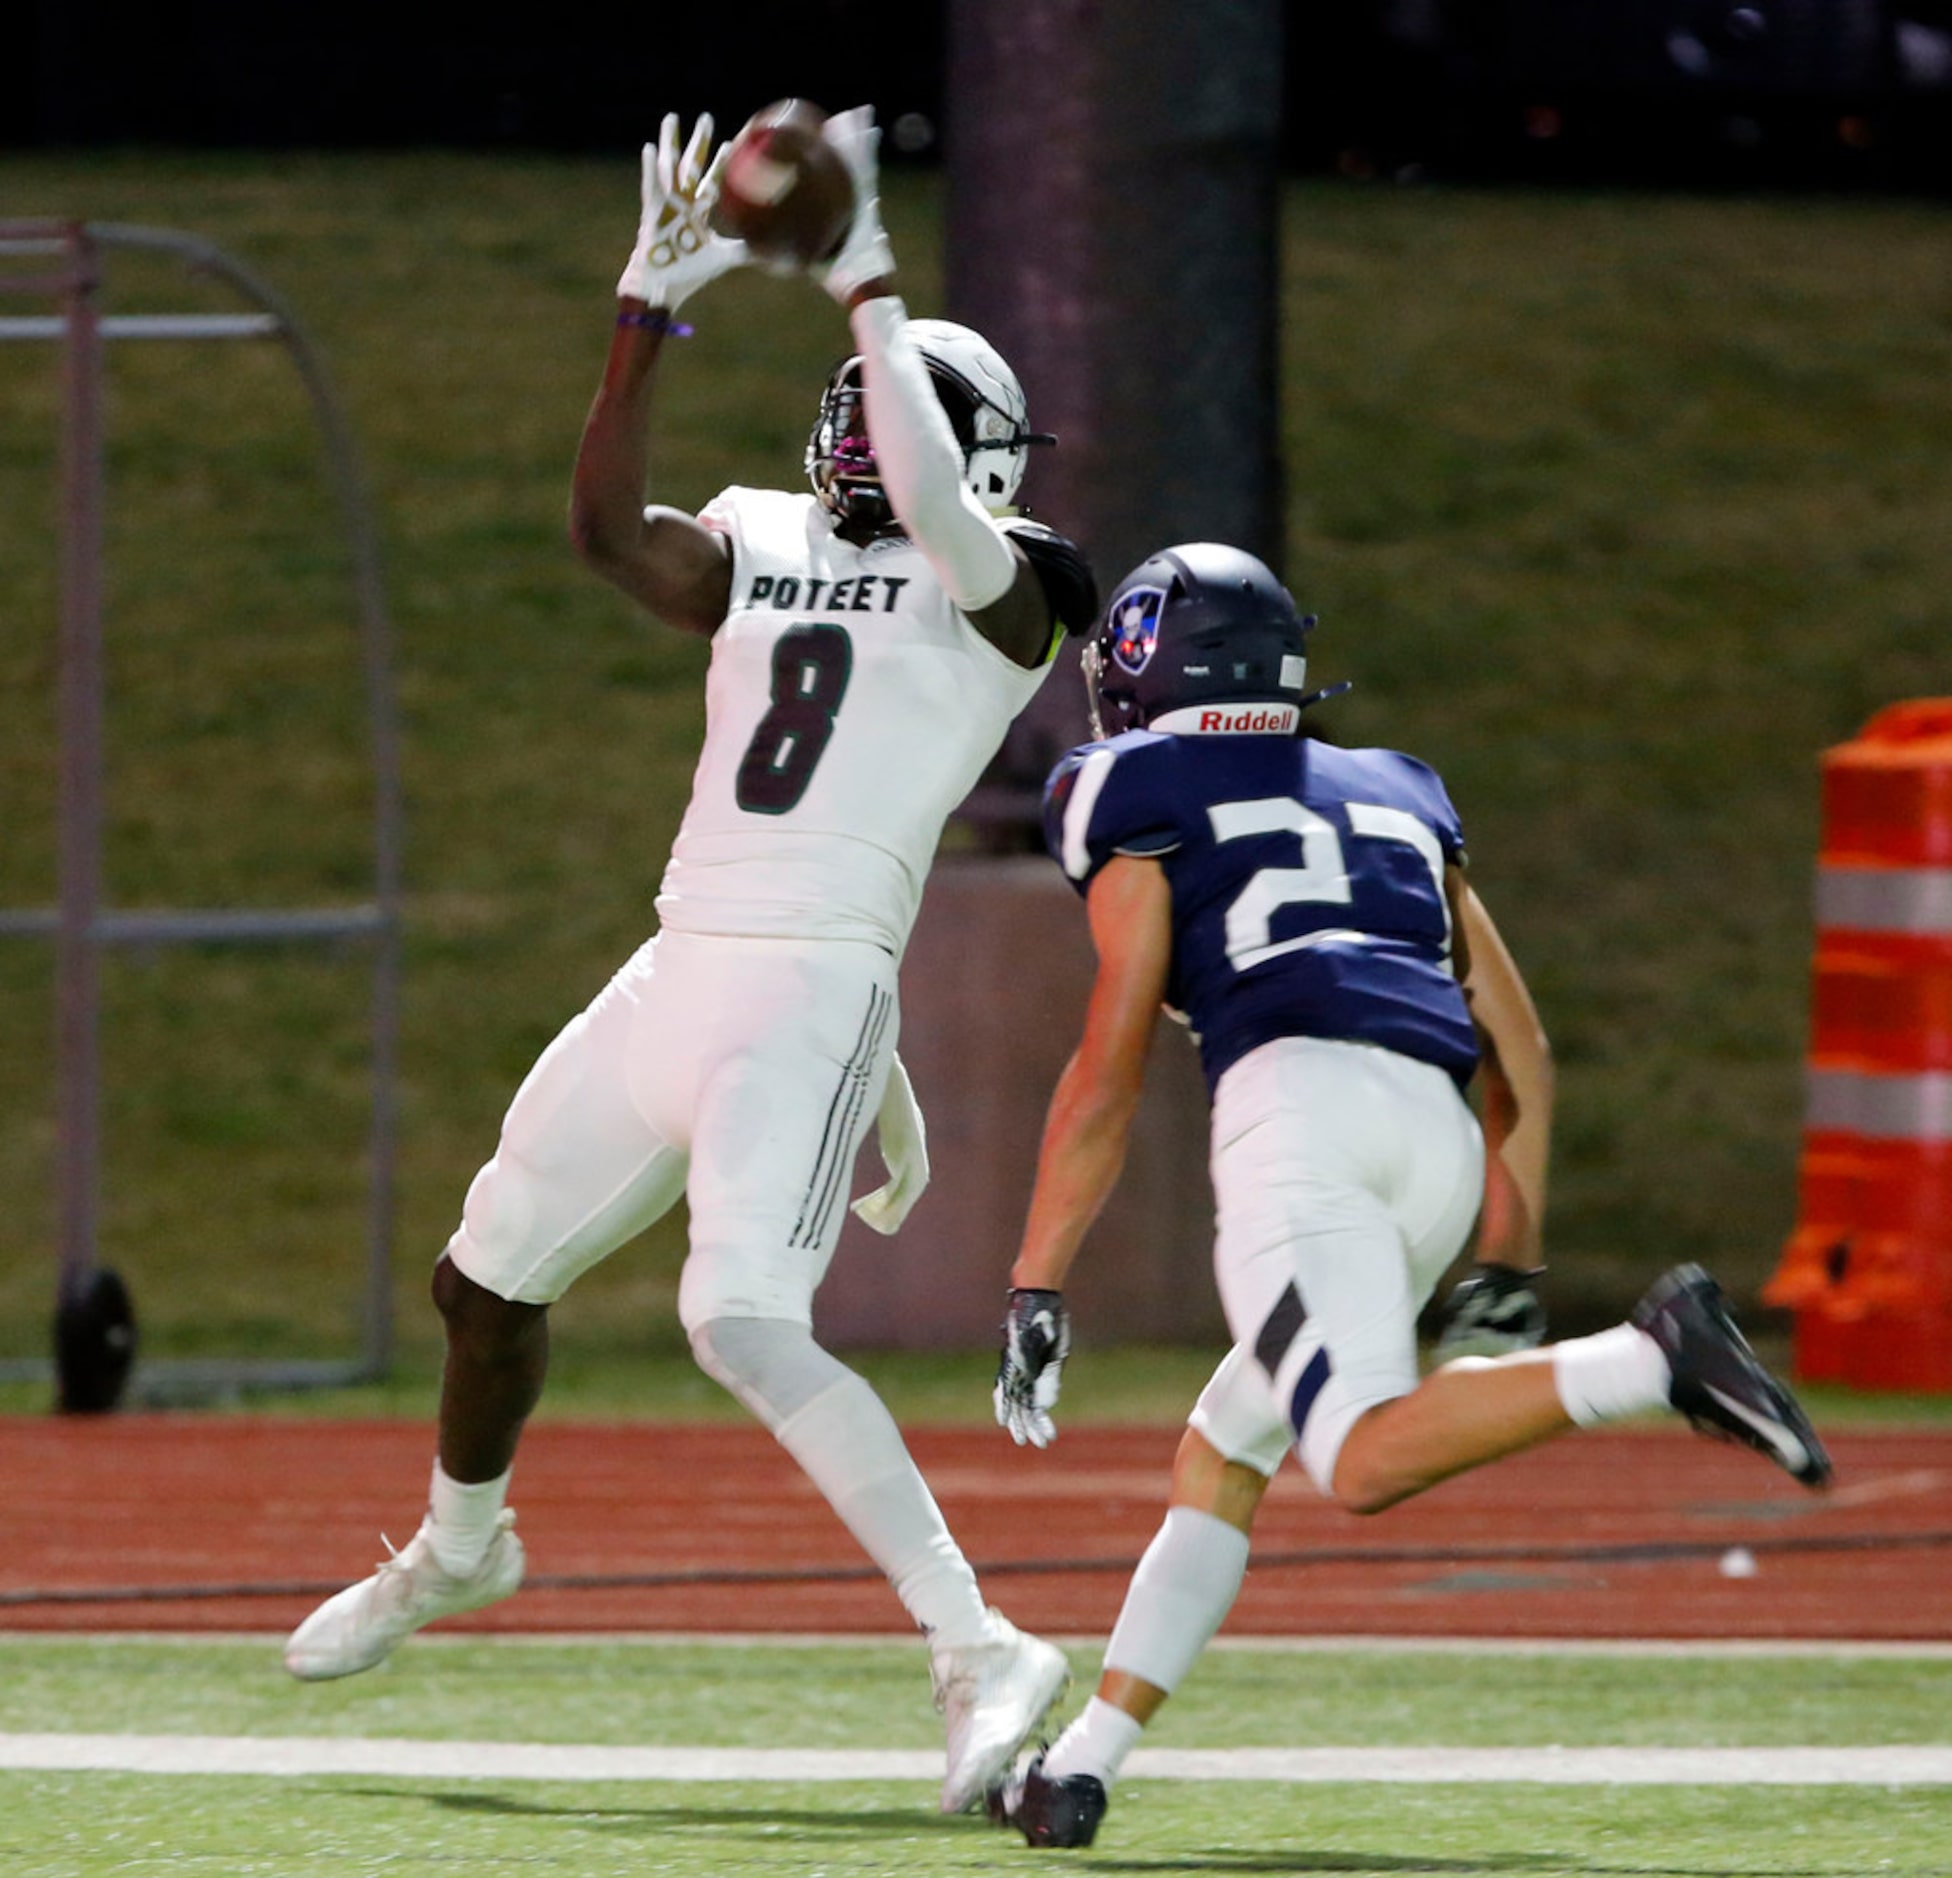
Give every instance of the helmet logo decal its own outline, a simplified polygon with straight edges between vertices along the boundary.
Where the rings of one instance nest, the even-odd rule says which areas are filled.
[[[1113,658],[1121,669],[1133,677],[1142,673],[1150,661],[1157,645],[1160,620],[1167,594],[1163,586],[1132,587],[1119,600],[1111,621]]]

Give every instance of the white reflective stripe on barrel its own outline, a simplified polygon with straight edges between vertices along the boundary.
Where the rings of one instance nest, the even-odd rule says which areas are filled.
[[[1807,1072],[1807,1126],[1812,1129],[1845,1131],[1872,1138],[1935,1143],[1952,1141],[1952,1072],[1892,1074],[1814,1068]]]
[[[1877,932],[1952,935],[1952,868],[1868,868],[1820,866],[1816,886],[1816,922],[1818,927]]]

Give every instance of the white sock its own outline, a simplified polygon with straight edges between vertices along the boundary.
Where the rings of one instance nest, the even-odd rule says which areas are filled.
[[[1114,1782],[1125,1758],[1141,1736],[1143,1723],[1095,1695],[1044,1756],[1043,1771],[1054,1779],[1076,1774],[1093,1774],[1109,1788]]]
[[[1652,1337],[1632,1325],[1620,1324],[1600,1333],[1551,1345],[1555,1383],[1563,1406],[1577,1426],[1592,1426],[1668,1405],[1671,1374],[1666,1358]]]
[[[426,1533],[430,1549],[443,1569],[454,1576],[468,1577],[478,1569],[492,1539],[507,1496],[512,1468],[493,1480],[481,1483],[462,1483],[451,1479],[436,1459],[433,1470]]]
[[[1225,1619],[1244,1577],[1249,1551],[1248,1536],[1224,1520],[1190,1507],[1172,1507],[1136,1569],[1106,1652],[1105,1666],[1140,1678],[1171,1694]]]
[[[992,1629],[976,1577],[950,1533],[891,1416],[866,1380],[843,1368],[837,1381],[781,1423],[775,1434],[889,1580],[905,1608],[935,1645],[955,1648],[986,1641]]]

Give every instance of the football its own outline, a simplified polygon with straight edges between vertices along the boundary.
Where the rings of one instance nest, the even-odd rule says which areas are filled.
[[[755,258],[774,265],[804,267],[830,258],[839,248],[853,219],[854,183],[843,158],[821,133],[826,115],[805,100],[786,99],[767,107],[750,118],[729,146],[718,196],[708,218],[716,232],[745,241]]]

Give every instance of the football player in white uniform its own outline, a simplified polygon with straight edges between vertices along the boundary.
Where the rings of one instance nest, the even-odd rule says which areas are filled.
[[[1069,1333],[1061,1287],[1081,1241],[1116,1179],[1161,1002],[1184,1014],[1197,1037],[1212,1097],[1212,1165],[1218,1215],[1213,1261],[1234,1345],[1201,1395],[1178,1449],[1169,1514],[1138,1567],[1107,1650],[1099,1691],[1056,1741],[992,1795],[991,1812],[1041,1847],[1090,1844],[1125,1756],[1227,1615],[1241,1582],[1259,1500],[1290,1449],[1319,1489],[1355,1513],[1375,1513],[1464,1470],[1576,1428],[1669,1405],[1706,1431],[1748,1444],[1814,1488],[1831,1466],[1798,1403],[1753,1357],[1706,1273],[1687,1265],[1667,1274],[1618,1327],[1541,1348],[1448,1362],[1418,1382],[1415,1318],[1482,1211],[1479,1254],[1521,1273],[1538,1264],[1552,1092],[1545,1038],[1517,970],[1465,875],[1462,833],[1441,779],[1417,760],[1388,749],[1343,749],[1302,734],[1309,628],[1265,565],[1234,548],[1197,542],[1150,557],[1115,592],[1085,661],[1100,740],[1065,757],[1046,790],[1046,838],[1086,903],[1099,965],[1081,1041],[1052,1098],[1024,1237],[1014,1266],[994,1408],[1019,1443],[1047,1444]],[[1462,1094],[1475,1075],[1485,1083],[1483,1132]]]
[[[573,475],[571,537],[585,561],[667,624],[711,638],[706,731],[689,804],[656,900],[660,929],[548,1048],[519,1089],[433,1278],[448,1341],[429,1513],[412,1543],[370,1577],[324,1604],[289,1640],[286,1665],[305,1680],[367,1669],[421,1624],[510,1595],[524,1570],[506,1494],[519,1433],[544,1381],[548,1307],[584,1272],[686,1197],[691,1231],[678,1308],[698,1361],[774,1432],[874,1559],[926,1637],[949,1742],[942,1810],[966,1809],[1000,1776],[1068,1680],[1063,1655],[990,1609],[888,1412],[866,1382],[813,1341],[810,1304],[837,1242],[858,1143],[874,1118],[891,1180],[856,1209],[892,1232],[927,1177],[922,1121],[897,1058],[897,971],[941,829],[1042,681],[1065,628],[1087,633],[1097,609],[1088,568],[1072,544],[1009,510],[1032,434],[1015,375],[981,336],[949,322],[907,319],[879,214],[872,118],[864,108],[827,121],[856,181],[856,220],[820,282],[846,310],[857,348],[826,386],[805,458],[813,494],[728,487],[697,515],[643,502],[653,375],[682,300],[747,256],[708,225],[718,175],[707,118],[682,145],[675,117],[644,153],[642,226],[619,286],[618,326]]]

